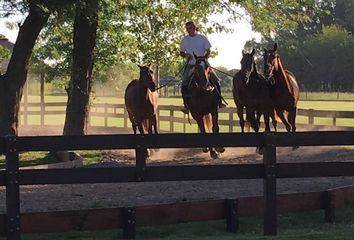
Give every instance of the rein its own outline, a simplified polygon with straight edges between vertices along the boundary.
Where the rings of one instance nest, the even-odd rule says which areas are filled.
[[[224,74],[225,75],[231,77],[231,78],[235,77],[233,76],[232,75],[218,69],[210,66],[210,68],[211,68],[219,72]]]
[[[167,82],[167,83],[156,88],[155,87],[155,91],[167,86],[168,85],[174,80],[172,78],[171,80]],[[182,71],[182,69],[183,71],[185,67],[188,62],[184,63],[186,64],[183,64],[181,68],[179,69],[178,74],[180,75]],[[174,77],[176,77],[175,75]]]
[[[155,87],[155,91],[160,89],[168,85],[173,81],[175,80],[173,79],[171,79],[171,80],[167,82],[167,83],[156,88]]]

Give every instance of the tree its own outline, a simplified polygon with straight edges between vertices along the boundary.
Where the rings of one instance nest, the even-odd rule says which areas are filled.
[[[98,12],[98,0],[88,0],[84,2],[76,2],[73,43],[74,46],[73,51],[73,61],[71,73],[71,77],[67,91],[68,95],[67,107],[66,112],[66,116],[63,133],[65,135],[83,135],[85,132],[86,122],[89,109],[89,101],[92,85],[92,73],[94,57],[94,48],[96,44],[96,33],[98,21],[97,10]]]
[[[15,44],[13,50],[8,66],[7,71],[4,75],[1,75],[0,82],[0,135],[13,134],[17,134],[19,105],[23,92],[23,87],[25,83],[27,75],[27,68],[29,59],[31,55],[34,44],[40,31],[44,25],[46,23],[50,13],[43,5],[34,4],[30,2],[28,5],[28,9],[29,13],[26,19],[20,28],[19,34]]]
[[[294,29],[298,22],[309,21],[300,4],[311,4],[311,0],[304,0],[300,3],[296,0],[267,1],[263,0],[223,1],[207,0],[203,1],[195,0],[169,0],[163,1],[157,0],[151,1],[141,0],[118,1],[117,12],[129,18],[125,20],[109,21],[111,15],[106,13],[108,26],[116,25],[118,29],[123,29],[117,42],[121,48],[110,48],[102,49],[104,54],[103,63],[108,59],[113,50],[117,49],[115,56],[119,55],[122,60],[133,56],[136,61],[141,60],[145,62],[150,60],[158,66],[174,61],[177,57],[179,39],[184,33],[184,23],[188,20],[193,20],[205,27],[202,31],[207,32],[226,30],[222,24],[214,23],[210,26],[205,25],[211,14],[227,11],[232,15],[231,21],[241,17],[237,10],[240,6],[250,14],[253,28],[269,35],[277,29]],[[11,92],[10,97],[1,97],[4,103],[0,108],[0,134],[16,132],[19,104],[22,94],[23,85],[26,79],[28,61],[32,51],[35,40],[51,14],[56,9],[64,10],[67,3],[73,4],[72,0],[61,1],[57,0],[28,0],[23,2],[15,0],[11,0],[9,5],[13,10],[18,6],[28,5],[29,14],[20,31],[10,62],[9,69],[5,76],[1,77],[0,83],[1,91]],[[89,94],[91,90],[93,51],[94,43],[96,38],[97,12],[97,0],[89,0],[87,1],[76,1],[76,13],[74,23],[74,56],[72,64],[71,81],[68,90],[69,97],[68,112],[67,121],[78,121],[78,124],[69,123],[64,128],[64,134],[84,134],[84,119],[87,115],[87,107]],[[52,53],[58,54],[58,59],[64,62],[69,60],[59,51],[44,51],[42,56],[45,60],[45,54]],[[110,34],[105,32],[101,35],[103,44],[106,39],[110,40]],[[27,20],[34,17],[36,23],[29,26],[25,24]],[[63,21],[62,27],[70,26],[69,21]],[[110,0],[100,0],[100,3],[105,3],[110,6]],[[22,44],[27,45],[23,52],[19,50]],[[78,59],[82,59],[83,69],[75,68],[81,66]],[[42,43],[52,45],[45,38]],[[65,47],[66,52],[70,52],[70,47]],[[54,40],[53,45],[58,44],[58,39]],[[88,58],[80,58],[81,53]],[[87,46],[86,50],[79,48],[83,46]],[[88,36],[85,40],[83,36]],[[78,44],[81,40],[83,44]],[[76,113],[78,118],[74,118]]]
[[[354,38],[349,32],[342,27],[335,25],[330,26],[323,26],[322,31],[299,41],[285,42],[283,44],[279,49],[284,65],[289,69],[294,72],[300,82],[306,90],[315,90],[334,91],[343,90],[352,91],[352,76],[354,73],[352,66],[354,62],[354,57],[351,55],[354,48]]]

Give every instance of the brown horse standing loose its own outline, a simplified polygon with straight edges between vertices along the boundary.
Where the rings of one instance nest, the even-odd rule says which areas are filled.
[[[197,123],[201,133],[206,133],[205,124],[210,132],[211,130],[213,134],[219,132],[218,117],[218,100],[216,99],[214,91],[216,91],[210,82],[209,75],[211,69],[205,57],[203,56],[195,56],[196,61],[190,84],[190,91],[191,95],[189,103],[190,113]],[[224,152],[226,150],[222,147],[218,148],[209,147],[210,155],[213,159],[220,157],[220,153]]]
[[[275,42],[273,49],[268,50],[264,48],[264,72],[265,78],[269,81],[272,86],[271,91],[271,95],[273,99],[274,103],[274,107],[278,116],[279,116],[285,126],[287,131],[290,132],[290,131],[295,132],[296,130],[296,124],[295,122],[297,110],[297,105],[299,98],[299,89],[298,84],[295,77],[293,73],[283,68],[280,57],[276,52],[277,48],[277,44]]]
[[[140,70],[140,75],[139,80],[134,80],[129,83],[125,91],[125,104],[132,126],[135,135],[138,127],[140,133],[144,135],[144,130],[148,132],[148,133],[152,133],[153,127],[155,132],[157,135],[157,119],[158,95],[156,91],[156,86],[154,82],[153,71],[147,66],[139,66]]]

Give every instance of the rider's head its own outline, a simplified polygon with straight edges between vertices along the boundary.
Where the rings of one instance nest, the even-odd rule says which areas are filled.
[[[190,36],[194,36],[196,33],[196,32],[198,29],[194,23],[193,21],[189,21],[185,24],[186,30]]]

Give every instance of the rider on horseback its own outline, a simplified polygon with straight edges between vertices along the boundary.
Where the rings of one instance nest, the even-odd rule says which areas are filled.
[[[190,21],[185,24],[188,35],[183,37],[180,48],[180,55],[186,59],[186,61],[182,75],[182,80],[181,91],[183,99],[184,104],[184,108],[180,109],[186,114],[190,113],[188,104],[190,96],[189,89],[189,85],[194,67],[195,61],[193,54],[197,56],[205,56],[205,58],[209,58],[211,45],[208,39],[203,35],[197,33],[196,31],[198,30],[194,22]],[[216,74],[212,69],[209,76],[212,84],[216,87],[216,97],[219,103],[219,108],[227,107],[222,101],[220,82],[220,80]]]

